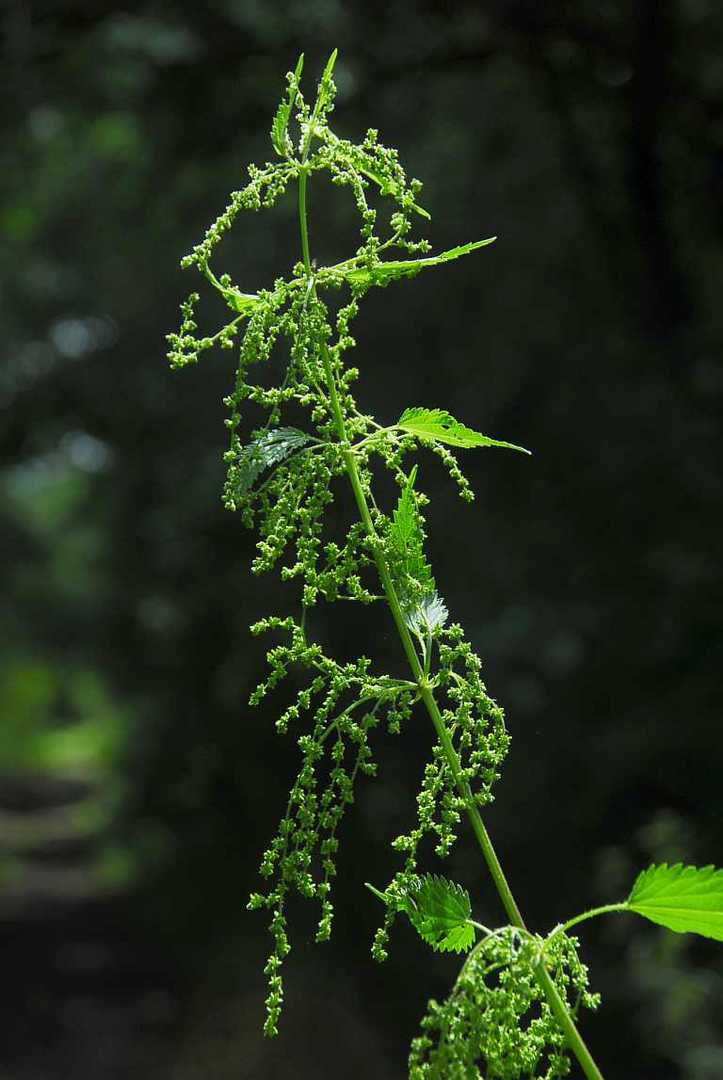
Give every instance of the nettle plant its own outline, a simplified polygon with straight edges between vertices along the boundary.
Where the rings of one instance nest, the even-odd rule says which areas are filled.
[[[447,1000],[430,1001],[409,1055],[410,1077],[554,1078],[569,1074],[573,1054],[587,1078],[602,1077],[577,1027],[579,1011],[598,1007],[571,929],[588,918],[612,912],[633,912],[677,932],[694,932],[723,941],[723,870],[666,864],[650,866],[638,876],[627,899],[575,915],[543,934],[527,928],[482,819],[510,744],[502,710],[485,692],[479,658],[440,597],[425,550],[424,509],[428,502],[419,485],[418,451],[436,454],[468,503],[474,498],[456,453],[482,447],[522,448],[481,435],[440,408],[407,407],[395,422],[381,424],[359,410],[351,389],[360,372],[345,361],[355,342],[349,328],[367,291],[441,266],[491,243],[481,239],[432,256],[426,239],[413,239],[413,222],[430,217],[419,203],[421,182],[408,179],[395,151],[383,145],[372,128],[359,144],[338,136],[328,124],[334,101],[334,52],[323,72],[312,107],[299,89],[304,57],[287,76],[288,90],[272,121],[271,140],[278,161],[248,168],[249,179],[181,265],[195,268],[221,294],[233,317],[211,336],[197,336],[194,292],[183,305],[180,331],[168,335],[172,368],[183,368],[215,345],[239,352],[235,383],[225,403],[230,413],[224,505],[259,530],[254,573],[280,566],[281,578],[297,589],[299,615],[271,615],[252,626],[252,634],[272,632],[278,641],[267,654],[271,672],[250,697],[256,705],[293,670],[307,672],[306,685],[275,722],[280,735],[297,730],[301,764],[279,826],[260,863],[266,889],[252,893],[248,907],[269,914],[273,947],[265,969],[269,980],[265,1032],[276,1035],[283,997],[281,967],[290,949],[284,905],[292,891],[319,903],[318,942],[330,938],[339,826],[361,776],[376,774],[371,741],[380,726],[395,735],[417,709],[428,714],[433,741],[416,800],[416,822],[391,844],[400,857],[400,868],[384,889],[368,886],[383,906],[383,919],[371,949],[376,961],[386,959],[391,924],[403,914],[430,948],[467,954]],[[227,273],[214,273],[210,259],[241,210],[270,209],[294,183],[297,187],[301,258],[268,289],[245,293]],[[344,600],[388,609],[409,667],[407,679],[375,671],[367,657],[340,663],[309,636],[306,615],[314,605]],[[359,247],[351,257],[332,266],[317,266],[311,257],[306,205],[307,185],[321,171],[352,194],[361,222]],[[420,870],[421,842],[428,840],[439,859],[448,855],[464,818],[470,825],[505,912],[505,925],[486,925],[473,918],[470,896],[459,884]],[[328,509],[347,484],[358,515],[341,540],[330,539]],[[388,470],[399,489],[396,505],[383,506],[374,493],[380,469]],[[272,387],[254,377],[280,351],[287,359],[283,380]],[[242,439],[241,410],[248,401],[261,409],[266,421]],[[385,200],[393,207],[384,217],[373,204]]]

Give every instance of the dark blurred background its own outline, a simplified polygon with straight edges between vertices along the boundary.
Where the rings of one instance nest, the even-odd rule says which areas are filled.
[[[531,925],[544,928],[587,905],[624,897],[637,870],[651,859],[721,864],[721,438],[723,306],[723,13],[714,0],[377,2],[218,0],[208,3],[5,2],[2,6],[0,486],[0,892],[2,1080],[404,1076],[407,1048],[429,995],[446,995],[458,961],[428,954],[408,928],[397,928],[389,963],[378,968],[368,954],[379,911],[363,880],[383,882],[396,864],[387,843],[408,825],[431,730],[420,714],[397,739],[378,737],[381,777],[364,783],[344,825],[333,942],[314,948],[311,912],[294,906],[285,1013],[277,1042],[263,1041],[265,919],[243,909],[297,762],[293,742],[273,734],[282,692],[258,713],[245,705],[266,648],[246,627],[264,612],[294,610],[298,597],[273,579],[249,577],[252,537],[221,507],[224,395],[231,383],[232,355],[207,354],[197,369],[170,374],[163,335],[177,325],[177,303],[197,283],[177,265],[240,182],[241,167],[272,156],[267,132],[287,71],[303,48],[311,85],[331,48],[339,46],[337,130],[355,138],[373,124],[423,182],[435,248],[497,233],[496,245],[460,263],[370,296],[356,325],[361,403],[390,423],[407,404],[442,405],[484,432],[532,447],[534,458],[484,451],[466,458],[479,501],[461,505],[432,458],[423,468],[432,496],[430,543],[440,589],[482,653],[489,690],[506,707],[514,745],[488,824]],[[609,1079],[706,1080],[723,1077],[723,986],[719,948],[620,918],[583,928],[584,951],[606,1004],[584,1029]],[[228,267],[244,290],[266,285],[299,254],[292,197],[272,212],[240,219]],[[311,187],[312,247],[325,258],[348,254],[353,220],[347,193]],[[393,634],[344,607],[319,611],[316,626],[342,655],[381,644],[398,661]],[[483,922],[502,918],[466,835],[445,870],[471,887]]]

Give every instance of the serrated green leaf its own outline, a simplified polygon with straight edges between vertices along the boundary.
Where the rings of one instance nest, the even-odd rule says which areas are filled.
[[[530,454],[529,450],[515,444],[490,438],[465,426],[444,410],[414,407],[406,409],[395,426],[416,436],[464,448],[471,448],[493,446],[511,449]]]
[[[351,284],[362,286],[377,285],[384,286],[399,278],[416,276],[420,271],[446,263],[492,243],[497,237],[491,237],[483,240],[458,246],[434,256],[419,259],[391,261],[383,262],[371,267],[363,267],[347,270],[344,275]]]
[[[405,891],[391,894],[382,892],[367,882],[366,887],[385,904],[405,913],[422,938],[437,951],[466,952],[475,941],[476,933],[474,925],[470,922],[471,906],[467,891],[457,884],[437,875],[426,875],[419,877],[414,877]]]
[[[279,156],[286,157],[292,149],[291,142],[288,136],[287,130],[289,119],[297,97],[304,61],[304,53],[299,56],[295,70],[289,82],[287,98],[281,102],[274,117],[271,130],[271,136],[272,144]]]
[[[723,942],[723,871],[712,866],[700,868],[692,866],[660,864],[651,866],[640,874],[636,880],[627,902],[627,908],[654,922],[678,933],[693,932]]]
[[[424,553],[424,533],[414,491],[417,470],[416,465],[412,470],[400,495],[389,529],[390,563],[394,582],[405,616],[413,612],[427,599],[431,600],[436,594],[436,587],[433,575]]]
[[[438,951],[459,953],[468,951],[475,942],[476,936],[475,927],[468,923],[453,928],[447,933],[443,940],[439,941],[433,947]]]
[[[425,875],[415,881],[414,886],[408,890],[403,902],[403,909],[422,938],[437,951],[467,951],[475,941],[475,927],[470,924],[471,906],[468,893],[459,885],[437,875]]]
[[[405,545],[411,542],[419,531],[418,514],[414,492],[414,485],[417,473],[416,465],[412,470],[399,497],[397,507],[394,513],[391,535],[395,542]]]
[[[244,496],[249,492],[260,475],[267,469],[279,463],[309,442],[309,436],[302,431],[292,428],[279,428],[264,432],[242,449],[237,458],[229,468],[229,482],[236,497]]]

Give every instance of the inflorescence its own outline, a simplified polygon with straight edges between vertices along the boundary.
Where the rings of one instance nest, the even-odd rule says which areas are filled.
[[[487,694],[480,675],[481,663],[458,625],[450,623],[425,554],[424,508],[428,498],[416,488],[417,468],[407,462],[422,446],[438,455],[467,501],[474,496],[455,456],[457,449],[501,444],[469,429],[439,409],[408,408],[395,425],[384,427],[358,409],[352,390],[359,371],[345,364],[345,354],[355,345],[350,326],[367,291],[460,257],[490,241],[478,241],[432,257],[426,240],[413,238],[413,223],[429,216],[419,203],[420,181],[408,179],[395,150],[385,147],[372,129],[358,145],[339,137],[328,126],[334,102],[333,55],[323,74],[313,106],[305,102],[300,87],[302,60],[288,76],[288,89],[270,130],[277,161],[248,168],[248,180],[181,265],[195,268],[218,291],[232,313],[228,322],[210,336],[198,336],[195,291],[181,306],[181,328],[168,336],[171,367],[184,368],[213,346],[239,351],[234,385],[226,401],[230,439],[223,504],[259,530],[254,572],[280,567],[281,578],[295,586],[300,614],[263,618],[251,630],[282,636],[267,654],[270,673],[250,697],[255,705],[293,670],[307,672],[304,687],[276,721],[279,734],[294,733],[302,759],[283,818],[260,864],[266,890],[252,893],[248,907],[268,911],[274,947],[268,961],[267,1034],[276,1034],[283,994],[280,968],[290,948],[284,907],[290,891],[319,902],[318,941],[329,938],[339,825],[360,776],[376,773],[371,741],[377,727],[397,734],[422,695],[435,693],[449,746],[436,741],[423,774],[414,827],[392,842],[404,862],[385,891],[386,917],[374,941],[373,955],[385,958],[391,923],[417,882],[420,842],[429,836],[439,858],[448,855],[469,802],[487,806],[510,743],[501,709]],[[562,1076],[567,1059],[562,1040],[533,976],[533,952],[540,947],[508,929],[486,937],[469,956],[447,1003],[430,1005],[410,1060],[411,1076],[475,1077]],[[272,208],[294,183],[300,190],[302,259],[269,288],[246,293],[227,275],[213,272],[212,258],[240,211]],[[321,601],[388,602],[395,612],[413,672],[408,680],[374,672],[368,658],[340,664],[307,636],[306,612]],[[361,219],[359,246],[353,256],[333,266],[317,267],[310,262],[303,198],[307,181],[324,170],[336,186],[349,189]],[[583,1005],[595,1004],[571,941],[560,936],[548,960],[563,994],[574,991]],[[351,478],[361,515],[340,537],[331,535],[325,522],[345,476]],[[374,475],[386,468],[400,489],[397,505],[384,508],[374,500]],[[288,358],[281,383],[270,386],[263,380],[270,358],[279,352]],[[242,411],[249,403],[265,417],[246,439],[241,435]],[[381,196],[395,204],[383,230],[375,204]],[[450,769],[450,746],[459,767]]]

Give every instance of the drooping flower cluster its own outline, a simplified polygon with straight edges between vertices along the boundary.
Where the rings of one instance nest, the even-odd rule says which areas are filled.
[[[329,938],[339,827],[360,775],[375,774],[370,735],[380,724],[396,735],[418,701],[434,712],[437,734],[416,801],[416,826],[392,842],[405,861],[383,896],[388,910],[372,951],[379,960],[385,958],[390,924],[398,910],[412,911],[410,897],[426,895],[417,875],[421,841],[430,836],[437,856],[445,858],[454,843],[461,816],[489,803],[509,745],[502,710],[487,694],[480,675],[481,663],[457,624],[447,626],[448,614],[425,554],[424,493],[416,488],[418,466],[406,460],[425,448],[440,457],[465,500],[474,497],[454,451],[486,446],[516,447],[473,431],[442,410],[412,406],[388,427],[359,411],[351,389],[359,370],[345,364],[345,353],[356,344],[349,328],[365,292],[461,257],[491,242],[483,239],[431,257],[427,241],[412,239],[413,220],[430,216],[419,204],[420,182],[408,179],[395,151],[384,146],[372,129],[358,145],[337,136],[328,125],[334,101],[333,55],[323,74],[313,107],[305,102],[299,86],[303,59],[288,77],[287,93],[274,118],[270,137],[279,161],[248,167],[248,179],[181,265],[195,268],[221,294],[233,317],[212,335],[198,336],[195,291],[181,306],[181,329],[168,335],[170,364],[177,369],[192,363],[213,346],[239,350],[234,384],[226,400],[230,438],[223,503],[259,531],[253,571],[280,569],[281,579],[292,584],[299,616],[271,616],[255,624],[251,631],[281,633],[283,640],[266,653],[271,672],[250,698],[256,705],[294,669],[306,672],[306,683],[276,721],[280,735],[294,732],[302,760],[284,814],[260,864],[266,890],[252,893],[248,907],[269,912],[273,945],[266,969],[269,980],[266,1033],[276,1034],[283,996],[281,965],[290,948],[285,909],[290,892],[319,902],[318,941]],[[514,936],[497,933],[471,953],[449,1002],[431,1006],[410,1058],[413,1076],[477,1077],[476,1063],[486,1061],[490,1076],[531,1075],[547,1053],[548,1079],[563,1074],[562,1044],[533,976],[527,938],[517,954]],[[301,259],[270,287],[249,293],[210,264],[240,211],[272,207],[293,182],[299,189]],[[393,617],[411,670],[408,680],[375,673],[367,657],[341,664],[306,636],[306,614],[315,604],[343,599],[369,604],[385,600]],[[330,174],[333,184],[351,191],[361,219],[359,247],[352,257],[332,266],[316,267],[309,256],[305,204],[306,183],[322,170]],[[560,937],[551,958],[561,990],[572,984],[585,997],[583,971],[568,940]],[[329,530],[329,510],[349,480],[360,517],[337,535]],[[400,489],[396,506],[379,506],[374,495],[375,472],[386,468]],[[282,381],[269,386],[269,361],[280,352],[284,360]],[[378,230],[378,198],[394,202],[386,230]],[[262,421],[244,437],[242,429],[246,409]],[[465,917],[450,941],[466,942]],[[428,895],[461,896],[436,884]],[[323,293],[336,292],[335,312]],[[529,1009],[539,1010],[528,1025]]]
[[[543,953],[544,940],[521,934],[514,928],[507,927],[484,938],[469,955],[449,997],[443,1002],[430,1001],[422,1023],[422,1034],[413,1041],[409,1061],[409,1080],[527,1080],[531,1077],[554,1080],[569,1075],[570,1061],[565,1039],[534,975],[535,966],[543,961],[573,1016],[582,1007],[596,1009],[600,996],[589,993],[587,969],[578,956],[576,939],[561,934],[549,942]]]

